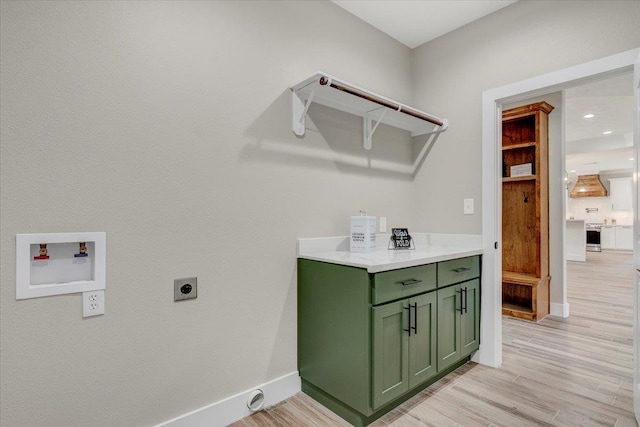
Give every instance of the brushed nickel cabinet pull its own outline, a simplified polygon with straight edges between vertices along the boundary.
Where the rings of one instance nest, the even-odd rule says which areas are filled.
[[[403,286],[407,286],[419,283],[423,282],[422,281],[421,279],[411,279],[407,280],[398,282]]]
[[[452,270],[453,272],[458,273],[466,272],[471,270],[471,268],[467,267],[461,267]]]

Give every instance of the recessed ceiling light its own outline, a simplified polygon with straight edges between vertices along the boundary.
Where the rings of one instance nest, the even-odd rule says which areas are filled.
[[[633,161],[635,159],[633,158],[629,158],[629,160]]]
[[[589,119],[594,117],[594,114],[588,113],[590,114],[587,114],[583,116],[585,119]]]
[[[604,130],[603,135],[608,135],[612,133],[612,131],[608,130],[609,131],[605,131]]]
[[[571,170],[572,173],[575,173],[577,171],[575,170]]]

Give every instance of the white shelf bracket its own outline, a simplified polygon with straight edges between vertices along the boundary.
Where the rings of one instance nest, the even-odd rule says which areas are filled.
[[[377,111],[380,109],[376,109],[365,113],[363,120],[363,148],[366,150],[372,150],[372,137],[374,133],[378,126],[381,122],[388,110],[384,108],[378,119],[372,129],[372,125],[373,119],[369,116],[373,111]]]
[[[315,83],[313,88],[305,103],[294,90],[292,93],[292,128],[294,133],[299,136],[303,136],[305,133],[306,115],[319,87],[319,83]]]

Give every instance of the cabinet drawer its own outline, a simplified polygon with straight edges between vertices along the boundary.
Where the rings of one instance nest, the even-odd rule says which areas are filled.
[[[438,287],[441,287],[468,280],[479,277],[480,269],[480,256],[474,256],[472,257],[462,258],[438,263]]]
[[[379,304],[401,298],[409,297],[427,291],[436,289],[436,263],[378,273],[373,276],[373,304]]]

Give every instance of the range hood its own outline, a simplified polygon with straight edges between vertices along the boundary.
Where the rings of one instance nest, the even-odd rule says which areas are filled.
[[[599,178],[599,175],[595,174],[593,175],[585,175],[579,176],[575,184],[570,192],[570,198],[589,197],[607,197],[607,191],[604,187]]]

